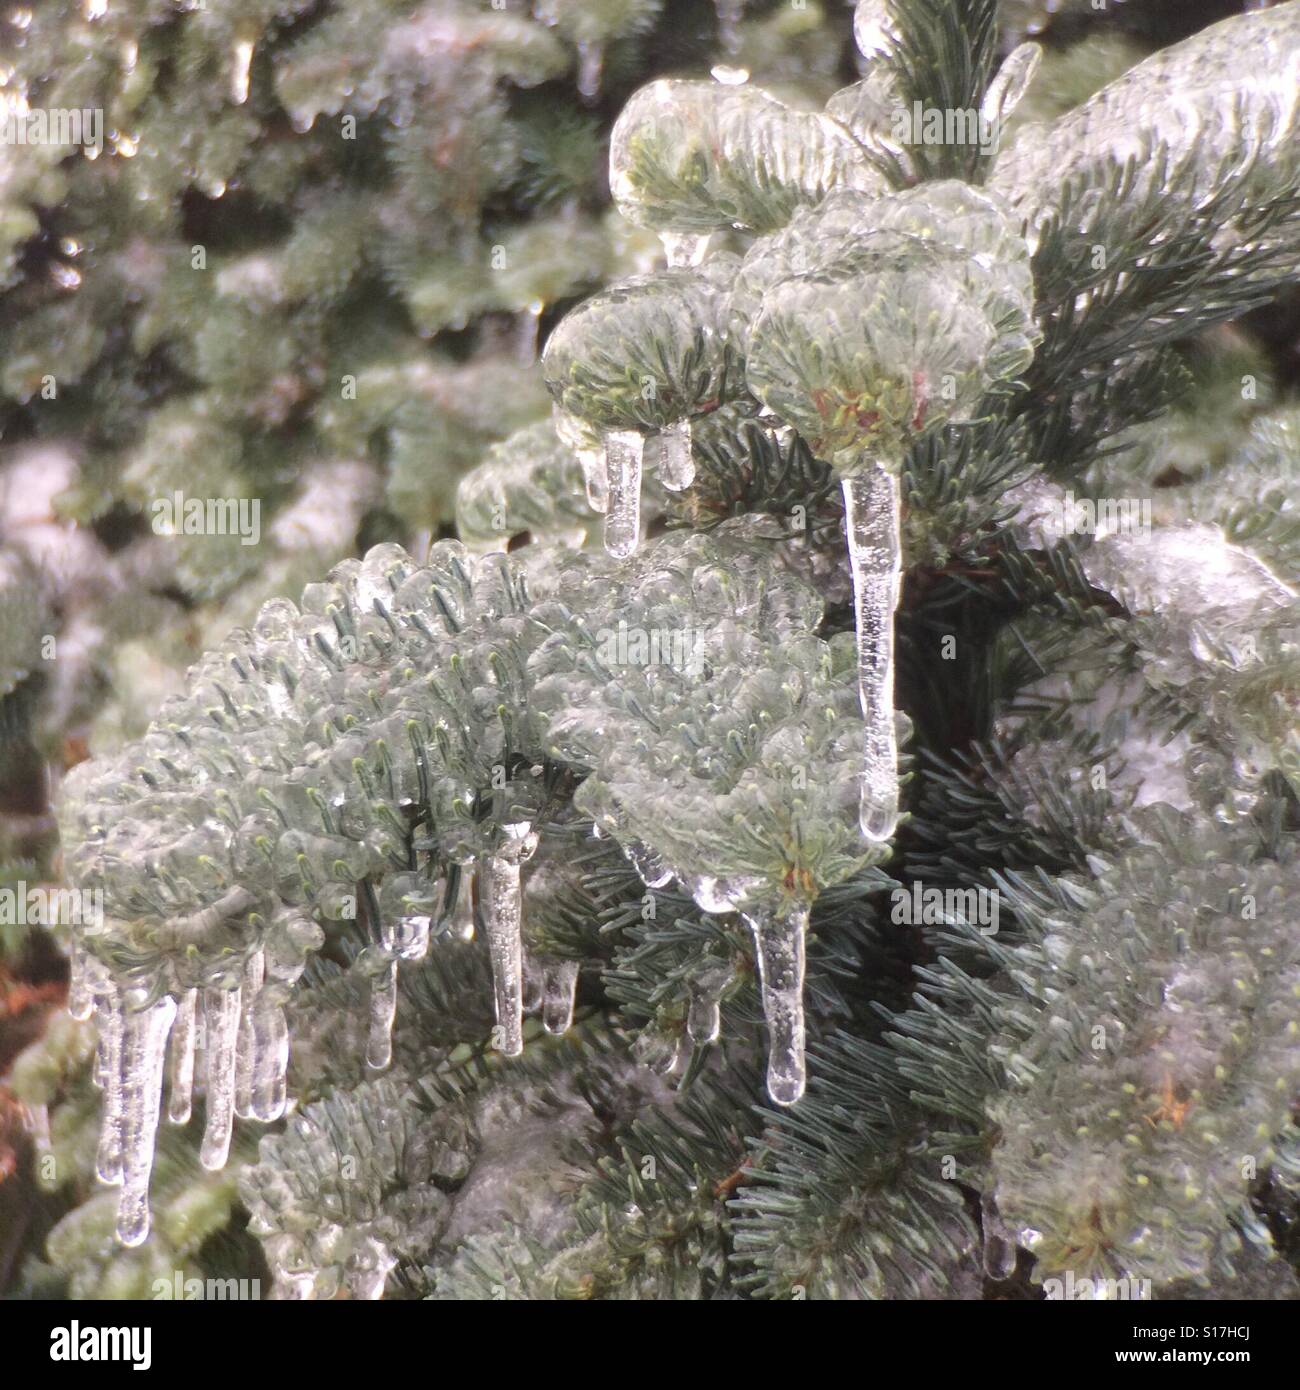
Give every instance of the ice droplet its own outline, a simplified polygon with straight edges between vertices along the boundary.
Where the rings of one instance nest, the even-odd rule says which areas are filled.
[[[660,451],[659,478],[665,488],[675,492],[684,491],[694,481],[695,467],[692,449],[692,437],[690,421],[684,418],[664,430],[659,437]]]
[[[994,1197],[986,1191],[981,1197],[981,1209],[983,1233],[983,1262],[985,1273],[990,1279],[1001,1281],[1010,1277],[1015,1269],[1017,1258],[1016,1241],[999,1214]]]
[[[758,961],[763,1011],[769,1034],[767,1087],[770,1098],[779,1105],[792,1105],[802,1097],[805,1085],[805,1028],[803,1002],[806,933],[810,910],[804,905],[777,912],[742,913],[753,933]]]
[[[523,1000],[521,855],[513,847],[489,858],[484,875],[484,913],[494,984],[498,1048],[506,1055],[519,1055],[523,1050],[522,1029]],[[526,824],[505,827],[516,841],[526,840],[530,827]]]
[[[205,1130],[200,1151],[200,1161],[205,1170],[216,1171],[224,1167],[228,1157],[232,1134],[234,1112],[237,1047],[241,1007],[240,990],[206,988],[203,993],[207,1109]]]
[[[579,962],[570,960],[559,960],[547,963],[544,973],[542,1010],[543,1026],[548,1033],[559,1035],[567,1032],[572,1023],[579,971]]]
[[[110,988],[100,999],[98,1026],[99,1037],[95,1067],[96,1080],[104,1092],[100,1134],[96,1160],[96,1174],[100,1181],[110,1185],[118,1185],[122,1180],[123,1111],[123,1086],[124,1010],[122,1000],[116,989]]]
[[[1042,49],[1037,43],[1023,43],[1014,49],[1004,61],[988,87],[980,109],[981,116],[988,122],[999,124],[1009,119],[1023,98],[1037,71],[1042,58]]]
[[[122,1187],[118,1201],[116,1229],[118,1241],[129,1247],[140,1245],[148,1235],[150,1224],[148,1199],[161,1101],[163,1073],[167,1040],[176,1012],[176,1000],[169,995],[142,1009],[125,1013],[121,1088],[123,1100],[122,1157]]]
[[[191,1115],[195,1060],[196,1036],[197,990],[191,989],[181,995],[170,1037],[170,1057],[168,1118],[171,1123],[182,1125],[188,1123]]]
[[[683,267],[694,267],[700,265],[707,253],[711,234],[683,233],[667,231],[659,233],[668,268]]]
[[[607,480],[608,502],[604,532],[605,549],[610,555],[620,559],[629,557],[638,547],[640,528],[640,498],[644,436],[639,430],[608,431],[603,437]]]
[[[390,1065],[392,1053],[392,1030],[397,1005],[397,962],[392,960],[370,980],[369,1025],[366,1060],[369,1067],[381,1071]]]
[[[248,99],[251,64],[254,48],[254,43],[246,39],[240,39],[235,42],[232,57],[231,92],[232,101],[238,105],[244,104]]]
[[[894,671],[894,616],[901,589],[901,499],[898,478],[874,464],[866,472],[843,479],[848,545],[854,590],[860,703],[865,726],[860,818],[863,837],[877,842],[890,840],[898,819],[898,758],[893,699]]]

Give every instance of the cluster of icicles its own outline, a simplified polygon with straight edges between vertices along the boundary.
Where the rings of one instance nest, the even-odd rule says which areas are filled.
[[[78,945],[73,949],[68,1008],[74,1019],[96,1021],[98,1040],[92,1078],[104,1095],[95,1173],[103,1183],[120,1187],[115,1233],[125,1246],[140,1245],[150,1230],[149,1188],[166,1081],[168,1121],[179,1126],[189,1123],[196,1086],[204,1089],[207,1108],[199,1161],[210,1171],[222,1170],[229,1156],[235,1117],[271,1124],[286,1112],[290,1038],[283,1000],[302,968],[270,981],[263,950],[249,955],[237,987],[192,989],[146,1002],[142,992],[114,980],[108,970]],[[487,857],[479,874],[479,890],[494,980],[498,1051],[513,1056],[523,1052],[523,1014],[539,1011],[546,1032],[562,1035],[572,1024],[579,970],[578,961],[529,957],[523,950],[521,865],[536,844],[527,824],[507,826],[507,851]],[[374,935],[387,960],[371,980],[366,1061],[379,1071],[391,1063],[399,960],[422,960],[430,944],[431,918],[413,914],[379,926]],[[473,936],[472,866],[463,875],[449,930],[466,938]]]
[[[232,989],[194,989],[146,1003],[129,987],[123,986],[81,948],[74,949],[68,1008],[76,1019],[96,1018],[98,1039],[93,1076],[104,1097],[95,1172],[103,1183],[120,1186],[116,1234],[129,1247],[145,1241],[150,1225],[148,1196],[165,1076],[168,1084],[168,1120],[178,1125],[188,1123],[197,1079],[206,1086],[206,1120],[199,1161],[209,1170],[220,1170],[228,1159],[235,1115],[271,1123],[285,1112],[289,1038],[284,1009],[277,991],[267,990],[264,954],[254,951],[245,964],[240,984]]]

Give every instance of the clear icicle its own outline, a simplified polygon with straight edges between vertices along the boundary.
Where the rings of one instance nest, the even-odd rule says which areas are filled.
[[[660,446],[659,478],[664,487],[673,492],[683,491],[692,484],[695,474],[695,467],[692,449],[692,437],[690,420],[682,419],[661,433],[659,440]]]
[[[557,960],[547,964],[544,975],[542,1012],[543,1026],[548,1033],[560,1035],[568,1031],[572,1024],[579,971],[579,962],[570,960]]]
[[[464,942],[472,941],[475,936],[474,885],[475,867],[473,861],[461,867],[456,900],[450,914],[448,933],[453,939]]]
[[[403,916],[397,923],[395,938],[396,948],[401,959],[416,961],[423,959],[427,954],[429,946],[431,929],[431,918],[427,915],[413,915]]]
[[[258,1005],[257,1025],[258,1047],[252,1082],[252,1118],[265,1123],[273,1122],[283,1115],[287,1102],[287,1071],[289,1055],[289,1040],[288,1025],[283,1006],[267,997],[264,990]]]
[[[237,1045],[241,1010],[240,989],[223,990],[208,987],[203,993],[207,1103],[206,1125],[200,1152],[200,1161],[205,1169],[216,1171],[224,1167],[229,1154],[234,1115]]]
[[[99,1141],[96,1162],[96,1172],[100,1181],[114,1186],[122,1181],[122,1167],[124,1108],[123,1087],[124,1008],[121,996],[112,987],[101,996],[98,1022],[99,1038],[95,1069],[96,1078],[104,1093]]]
[[[89,955],[79,943],[74,942],[71,952],[67,1008],[71,1016],[78,1021],[89,1020],[94,1010],[93,971]]]
[[[524,1014],[537,1013],[542,1007],[544,995],[544,970],[540,963],[529,953],[525,951],[522,960],[522,1003]]]
[[[581,450],[578,455],[583,469],[588,505],[596,512],[603,514],[607,513],[609,497],[608,478],[604,453],[592,450]]]
[[[694,267],[701,264],[707,252],[710,240],[710,234],[661,232],[660,237],[668,267]]]
[[[167,1040],[176,1012],[176,1000],[167,995],[143,1009],[124,1015],[123,1075],[122,1186],[118,1201],[116,1233],[120,1242],[129,1247],[140,1245],[148,1235],[150,1224],[148,1198],[159,1117]]]
[[[710,1044],[716,1041],[719,1035],[721,1023],[720,1002],[716,996],[705,992],[699,992],[692,995],[688,1008],[686,1023],[688,1037],[696,1044]]]
[[[188,1123],[191,1115],[195,1064],[196,1036],[197,990],[191,989],[181,995],[169,1041],[170,1057],[168,1117],[170,1122],[180,1125]]]
[[[740,25],[743,13],[745,0],[715,0],[715,7],[718,19],[718,30],[720,43],[727,53],[732,54],[737,52],[741,44]]]
[[[805,1030],[803,1000],[806,931],[809,917],[808,907],[797,907],[781,913],[744,915],[754,935],[759,968],[763,1012],[769,1032],[767,1087],[770,1098],[779,1105],[792,1105],[801,1098],[805,1085]]]
[[[861,831],[869,841],[888,841],[894,833],[898,818],[898,757],[893,698],[894,674],[894,619],[901,588],[901,497],[898,479],[877,465],[843,481],[847,535],[854,590],[860,702],[865,725],[864,758],[860,814]]]
[[[366,1059],[368,1067],[381,1071],[390,1065],[392,1053],[392,1030],[397,1006],[397,962],[393,959],[377,974],[370,978],[369,1026]]]
[[[1017,1243],[999,1214],[994,1197],[986,1191],[981,1198],[981,1209],[983,1233],[983,1262],[986,1275],[991,1279],[999,1281],[1009,1278],[1015,1270],[1017,1259]]]
[[[605,452],[608,498],[604,536],[605,549],[610,555],[620,559],[629,557],[637,548],[640,531],[640,501],[644,437],[639,431],[608,431],[603,437]]]
[[[540,321],[545,308],[543,301],[533,301],[518,314],[517,354],[520,364],[526,367],[534,365],[537,359],[537,351]]]
[[[252,1080],[257,1058],[256,1014],[259,994],[264,981],[265,963],[263,951],[256,951],[251,954],[245,964],[240,993],[241,1008],[237,1039],[235,1085],[235,1114],[241,1118],[252,1118]]]
[[[491,856],[486,866],[484,914],[494,983],[498,1050],[513,1057],[522,1052],[523,979],[521,933],[522,922],[521,873],[519,857],[509,854]]]
[[[577,83],[579,93],[585,101],[592,102],[599,98],[602,76],[604,50],[601,44],[580,39],[576,45],[579,59]]]

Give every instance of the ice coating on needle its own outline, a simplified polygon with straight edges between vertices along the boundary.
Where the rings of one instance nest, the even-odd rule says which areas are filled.
[[[1267,202],[1269,191],[1283,189],[1294,176],[1294,147],[1300,135],[1300,6],[1287,4],[1228,18],[1146,58],[1081,105],[1062,115],[1034,140],[1021,141],[999,156],[987,186],[1035,224],[1058,205],[1063,188],[1107,186],[1116,164],[1134,160],[1134,181],[1124,196],[1138,200],[1154,190],[1196,208],[1231,176],[1242,173],[1254,190],[1253,205]],[[1151,149],[1162,146],[1166,158],[1154,158]]]
[[[885,183],[844,128],[821,113],[794,110],[756,87],[661,78],[636,92],[623,108],[611,135],[610,187],[620,211],[631,221],[662,233],[703,234],[733,226],[763,232],[782,226],[798,207],[819,202],[832,188],[847,187],[883,192]]]

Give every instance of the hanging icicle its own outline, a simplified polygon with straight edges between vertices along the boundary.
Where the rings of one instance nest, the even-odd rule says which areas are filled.
[[[241,1010],[240,989],[205,988],[203,992],[204,1032],[205,1047],[204,1060],[207,1090],[205,1130],[200,1151],[200,1162],[209,1172],[223,1169],[229,1156],[234,1114],[238,1035]]]
[[[121,1189],[117,1210],[116,1233],[120,1242],[129,1247],[143,1243],[150,1229],[149,1186],[155,1151],[167,1041],[176,1011],[176,1001],[168,995],[137,1011],[126,1010],[123,1023],[122,1071],[120,1085],[122,1117],[121,1144]]]
[[[607,488],[607,504],[604,537],[605,550],[617,559],[627,558],[637,549],[640,537],[640,502],[643,454],[645,438],[641,432],[633,430],[609,431],[604,436]]]
[[[391,1064],[392,1050],[392,1031],[397,1006],[397,960],[386,962],[370,980],[369,1016],[366,1060],[369,1067],[375,1070],[384,1070]]]
[[[110,1185],[118,1185],[122,1179],[122,1155],[124,1112],[123,1088],[124,1008],[120,994],[110,985],[99,997],[98,1042],[95,1063],[95,1080],[103,1091],[100,1134],[96,1162],[96,1174],[100,1181]]]
[[[792,1105],[801,1098],[805,1085],[805,1029],[803,999],[806,933],[810,912],[805,905],[774,912],[756,911],[742,913],[754,936],[759,969],[762,1005],[769,1036],[767,1087],[771,1099],[779,1105]]]
[[[863,835],[874,842],[888,841],[896,830],[898,818],[898,753],[894,711],[894,617],[901,591],[902,567],[900,486],[897,477],[875,464],[865,472],[846,477],[843,482],[847,536],[854,591],[860,701],[864,723],[864,765],[859,818]]]
[[[191,1115],[195,1066],[198,990],[191,989],[184,992],[180,998],[169,1041],[170,1056],[168,1118],[171,1123],[181,1125],[188,1123]]]
[[[681,420],[661,432],[658,437],[659,453],[659,478],[665,488],[676,493],[691,486],[695,475],[695,467],[692,449],[692,431],[690,420]]]
[[[511,1057],[522,1053],[523,981],[521,865],[537,843],[527,822],[504,825],[506,843],[488,859],[483,876],[484,914],[493,974],[497,1025],[494,1040],[498,1050]]]
[[[579,972],[579,962],[571,960],[556,960],[547,963],[544,973],[542,995],[542,1019],[545,1030],[552,1035],[563,1035],[572,1025]]]

